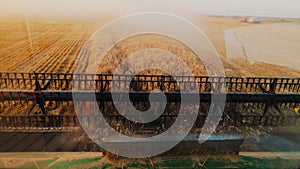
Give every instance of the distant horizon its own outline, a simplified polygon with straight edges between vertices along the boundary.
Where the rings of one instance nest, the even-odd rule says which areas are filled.
[[[0,15],[0,18],[5,19],[5,18],[10,19],[19,19],[24,18],[31,19],[35,20],[34,19],[40,20],[38,19],[50,19],[49,21],[53,20],[54,22],[57,18],[57,20],[77,20],[85,19],[90,20],[97,19],[102,18],[100,19],[106,18],[108,19],[121,17],[123,16],[130,15],[132,14],[123,14],[125,15],[120,14],[106,13],[99,16],[83,17],[69,16],[61,17],[55,16],[57,17],[45,16],[30,16],[30,17],[22,15]],[[212,17],[220,17],[237,18],[241,18],[246,16],[249,17],[269,18],[272,19],[283,19],[300,20],[300,16],[299,18],[295,17],[286,17],[268,16],[250,15],[230,15],[212,14],[201,14],[197,15],[188,15],[186,16],[190,19],[193,19],[193,17],[199,17],[203,16]],[[182,16],[183,18],[185,17],[183,16]],[[136,13],[131,13],[134,14]]]
[[[201,15],[222,16],[253,16],[279,18],[295,18],[300,19],[300,10],[299,8],[300,4],[299,0],[253,0],[249,1],[237,0],[225,0],[221,1],[217,0],[166,0],[163,1],[159,0],[102,0],[62,0],[58,1],[48,0],[0,0],[0,16],[24,17],[53,18],[96,18],[100,16],[120,16],[141,12],[159,12],[168,13],[180,16],[197,16]]]

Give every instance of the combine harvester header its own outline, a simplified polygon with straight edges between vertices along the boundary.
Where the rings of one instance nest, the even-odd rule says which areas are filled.
[[[0,96],[1,112],[7,112],[0,114],[0,131],[42,131],[69,131],[81,127],[79,121],[83,119],[97,121],[97,123],[104,123],[100,120],[100,115],[96,113],[89,113],[77,116],[73,108],[73,99],[72,94],[80,95],[82,104],[87,104],[92,101],[87,96],[95,94],[99,108],[107,123],[114,127],[121,133],[125,131],[130,131],[128,135],[141,135],[152,136],[162,132],[176,120],[177,114],[172,111],[177,110],[182,97],[186,97],[191,98],[200,96],[200,106],[197,119],[191,132],[202,128],[209,111],[211,99],[217,89],[226,88],[226,100],[225,109],[218,127],[223,128],[229,128],[233,126],[238,128],[264,126],[278,127],[299,125],[299,114],[294,111],[299,108],[300,98],[300,78],[279,78],[257,77],[208,77],[204,76],[194,77],[189,77],[185,76],[177,77],[154,75],[135,75],[133,79],[128,75],[94,74],[81,74],[49,73],[16,73],[2,72],[0,75]],[[129,88],[130,100],[135,107],[149,107],[149,94],[160,94],[151,91],[158,89],[165,93],[167,100],[167,107],[158,119],[148,124],[136,123],[127,119],[116,111],[114,107],[113,101],[123,102],[124,98],[124,91]],[[184,89],[195,86],[197,82],[197,92],[180,93],[180,88],[178,84],[183,85]],[[116,85],[119,90],[116,92],[112,91],[112,85]],[[112,93],[117,94],[117,100],[112,100]],[[235,146],[239,147],[242,142],[237,142]],[[238,148],[234,148],[233,152],[239,152]],[[72,90],[75,84],[78,90]],[[191,137],[186,138],[191,142]],[[92,112],[96,110],[86,110]]]

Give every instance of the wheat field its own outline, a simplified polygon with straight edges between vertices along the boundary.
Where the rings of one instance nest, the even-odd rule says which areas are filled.
[[[100,27],[114,19],[107,19],[101,22],[85,21],[58,21],[36,20],[14,19],[2,19],[0,22],[0,71],[19,72],[59,72],[72,73],[76,65],[76,60],[85,60],[89,54],[85,55],[84,58],[78,58],[80,51],[88,40]],[[217,17],[203,16],[189,20],[201,29],[206,34],[213,44],[220,56],[227,76],[261,76],[284,77],[299,77],[300,72],[286,67],[260,62],[256,62],[252,64],[247,60],[242,58],[234,59],[230,59],[226,58],[226,51],[224,33],[225,30],[250,25],[247,23],[241,23],[239,18],[227,17]],[[151,35],[147,34],[128,38],[118,43],[108,51],[102,62],[99,66],[98,73],[113,73],[122,60],[137,51],[149,48],[156,48],[165,50],[171,52],[176,55],[186,63],[194,75],[208,75],[200,59],[195,55],[191,49],[175,39],[158,35]],[[152,71],[151,73],[161,74],[163,72],[157,71]],[[278,22],[270,20],[266,23],[274,22]]]

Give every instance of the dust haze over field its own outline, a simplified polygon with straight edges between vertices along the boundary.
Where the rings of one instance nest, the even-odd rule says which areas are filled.
[[[288,18],[300,18],[299,4],[299,0],[278,0],[274,1],[270,0],[254,0],[250,1],[232,0],[221,1],[217,0],[188,0],[184,1],[180,0],[166,0],[162,1],[158,0],[154,0],[150,1],[146,0],[132,0],[128,1],[120,0],[88,0],[84,1],[78,0],[62,0],[58,1],[46,0],[41,1],[33,0],[2,0],[0,3],[0,15],[16,15],[42,17],[54,17],[58,18],[69,17],[74,18],[79,17],[95,17],[106,14],[113,15],[124,15],[139,12],[164,12],[182,16],[187,15],[197,15],[201,14],[212,15],[237,15],[264,16]]]

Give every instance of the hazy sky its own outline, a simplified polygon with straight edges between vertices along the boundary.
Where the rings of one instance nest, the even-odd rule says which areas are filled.
[[[147,12],[151,11],[172,13],[178,15],[202,14],[219,15],[249,15],[262,16],[285,17],[300,18],[300,0],[0,0],[0,15],[21,15],[29,17],[32,16],[71,17],[75,18],[80,17],[88,17],[93,16],[93,17],[105,14],[128,14],[138,12]]]

